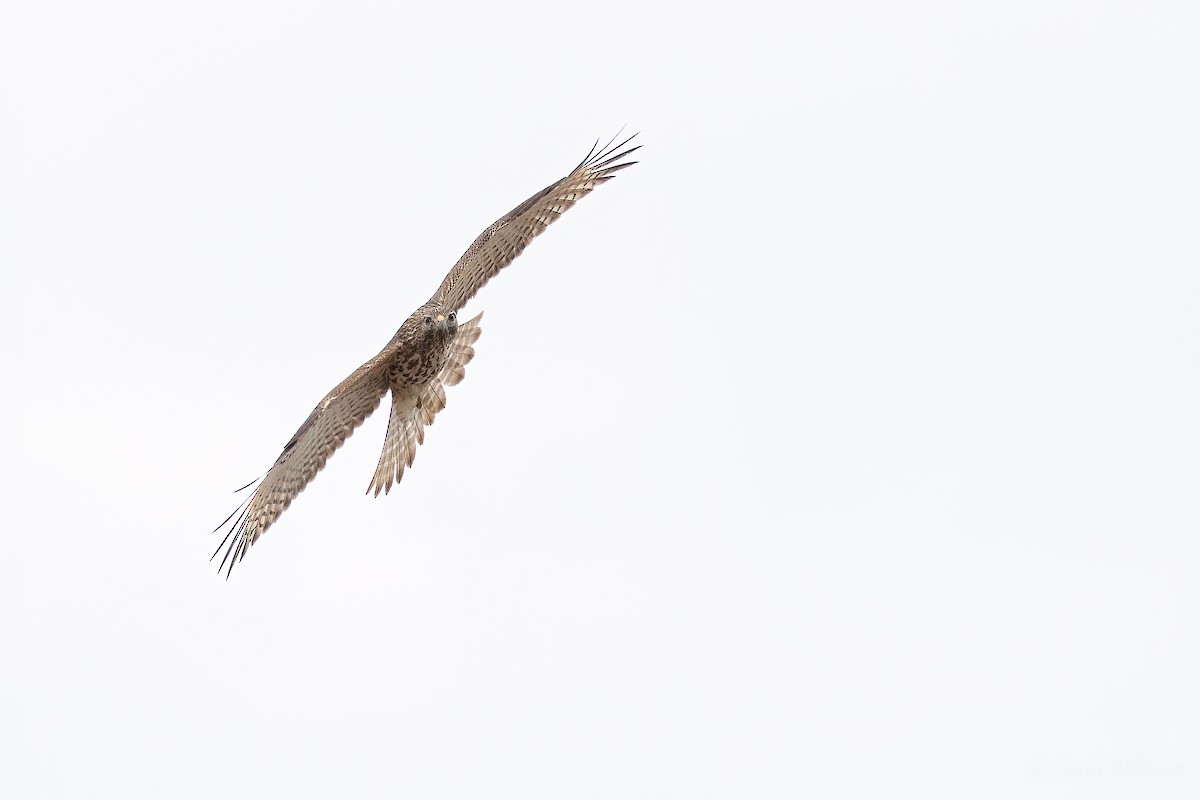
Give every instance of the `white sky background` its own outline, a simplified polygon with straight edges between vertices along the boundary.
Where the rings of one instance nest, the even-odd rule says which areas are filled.
[[[6,4],[0,31],[0,218],[9,456],[3,465],[6,629],[0,793],[7,797],[506,797],[523,798],[1194,797],[1200,784],[1199,526],[1200,25],[1190,3],[831,3],[815,5],[518,2],[466,5],[232,3]],[[640,129],[640,161],[556,223],[467,307],[486,312],[476,356],[397,492],[364,498],[386,427],[385,412],[371,417],[225,583],[208,560],[236,487],[264,471],[323,394],[381,347],[486,224],[578,163],[592,139]]]

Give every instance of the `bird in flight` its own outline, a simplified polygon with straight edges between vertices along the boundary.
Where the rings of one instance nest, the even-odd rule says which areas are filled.
[[[250,496],[214,532],[230,527],[212,558],[225,551],[217,571],[225,569],[227,579],[235,566],[315,476],[334,453],[390,392],[391,408],[382,453],[367,493],[387,493],[413,463],[417,446],[424,441],[424,429],[446,405],[444,387],[459,384],[474,353],[473,345],[480,335],[480,314],[460,324],[456,313],[495,275],[523,251],[530,241],[590,191],[636,161],[623,160],[641,146],[628,147],[633,135],[614,145],[616,137],[601,149],[597,142],[581,163],[566,176],[530,197],[482,231],[450,271],[431,298],[408,317],[384,348],[327,394],[311,412]]]

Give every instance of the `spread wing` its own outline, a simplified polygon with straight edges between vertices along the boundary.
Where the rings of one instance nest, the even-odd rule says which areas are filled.
[[[637,162],[620,160],[638,149],[641,145],[622,150],[633,136],[617,144],[610,143],[603,148],[594,147],[585,159],[567,176],[529,198],[487,228],[471,245],[444,279],[433,299],[447,310],[459,310],[492,277],[516,258],[534,238],[585,195],[614,176],[616,172]]]
[[[380,354],[357,370],[327,395],[316,407],[285,447],[275,463],[252,494],[217,530],[232,520],[232,525],[213,557],[224,548],[225,552],[219,570],[228,565],[227,577],[249,549],[278,518],[297,496],[324,466],[329,458],[377,407],[388,389],[387,367],[394,345],[390,344]]]
[[[374,490],[375,497],[381,492],[388,493],[393,484],[399,484],[406,467],[412,467],[418,445],[423,443],[424,427],[433,423],[435,415],[446,406],[444,386],[457,385],[465,375],[465,368],[474,355],[473,343],[479,338],[481,313],[459,327],[450,348],[449,358],[438,377],[421,387],[393,387],[391,410],[386,437],[376,471],[367,492]]]

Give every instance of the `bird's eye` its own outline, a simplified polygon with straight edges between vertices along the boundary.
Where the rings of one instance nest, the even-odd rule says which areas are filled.
[[[427,316],[424,320],[425,324],[428,325],[432,325],[433,321],[433,317],[429,316]]]
[[[452,311],[451,311],[447,317],[451,320],[456,320],[456,312]]]

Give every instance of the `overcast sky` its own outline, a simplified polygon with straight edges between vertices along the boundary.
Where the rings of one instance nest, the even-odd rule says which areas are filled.
[[[448,4],[238,2],[6,3],[0,30],[0,240],[6,415],[3,717],[4,797],[825,798],[1194,798],[1200,786],[1200,494],[1200,78],[1200,26],[1193,4],[1068,2]],[[484,226],[574,165],[623,125],[640,133],[639,163],[585,199],[473,299],[464,313],[486,310],[476,355],[397,491],[365,497],[387,423],[377,412],[225,581],[208,560],[237,487],[264,472],[322,395],[382,347]]]

